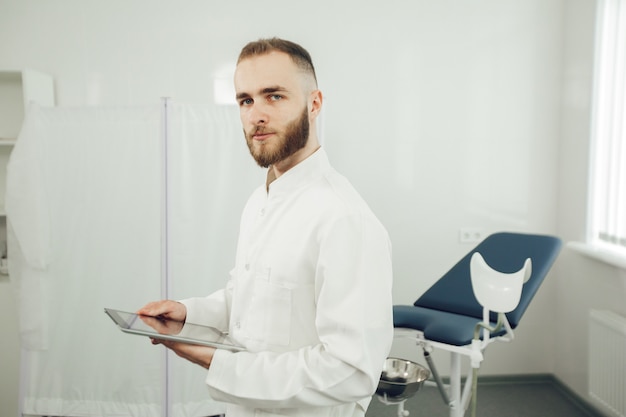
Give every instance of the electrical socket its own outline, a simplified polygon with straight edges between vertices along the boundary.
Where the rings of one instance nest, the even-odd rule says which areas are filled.
[[[476,243],[481,242],[484,238],[484,233],[483,229],[474,227],[465,227],[459,229],[459,243]]]

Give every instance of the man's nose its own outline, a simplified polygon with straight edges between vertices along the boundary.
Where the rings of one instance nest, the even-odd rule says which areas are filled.
[[[254,103],[251,107],[248,116],[248,121],[253,125],[266,125],[269,121],[269,117],[267,112],[263,105],[258,103]]]

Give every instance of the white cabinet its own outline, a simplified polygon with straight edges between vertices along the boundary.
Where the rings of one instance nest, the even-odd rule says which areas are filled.
[[[0,273],[5,273],[7,252],[6,235],[6,217],[4,207],[6,187],[6,170],[10,155],[21,128],[27,106],[31,102],[35,102],[41,105],[48,106],[54,106],[54,83],[51,75],[28,69],[26,70],[0,70]]]

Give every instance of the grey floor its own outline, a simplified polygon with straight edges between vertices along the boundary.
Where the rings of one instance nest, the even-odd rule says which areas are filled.
[[[534,381],[501,381],[479,382],[477,398],[477,417],[601,417],[596,411],[573,396],[557,382],[553,379],[545,377]],[[414,397],[406,401],[404,407],[410,413],[408,417],[449,417],[449,409],[444,403],[436,387],[425,386]],[[372,401],[365,417],[398,417],[398,406],[384,405],[376,396]],[[468,410],[465,415],[469,417],[472,413]]]

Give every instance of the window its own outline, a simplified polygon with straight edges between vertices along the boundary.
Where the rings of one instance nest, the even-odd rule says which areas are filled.
[[[594,111],[592,123],[592,131],[589,234],[588,239],[592,245],[614,253],[626,259],[626,0],[600,0],[598,4],[594,96]]]

